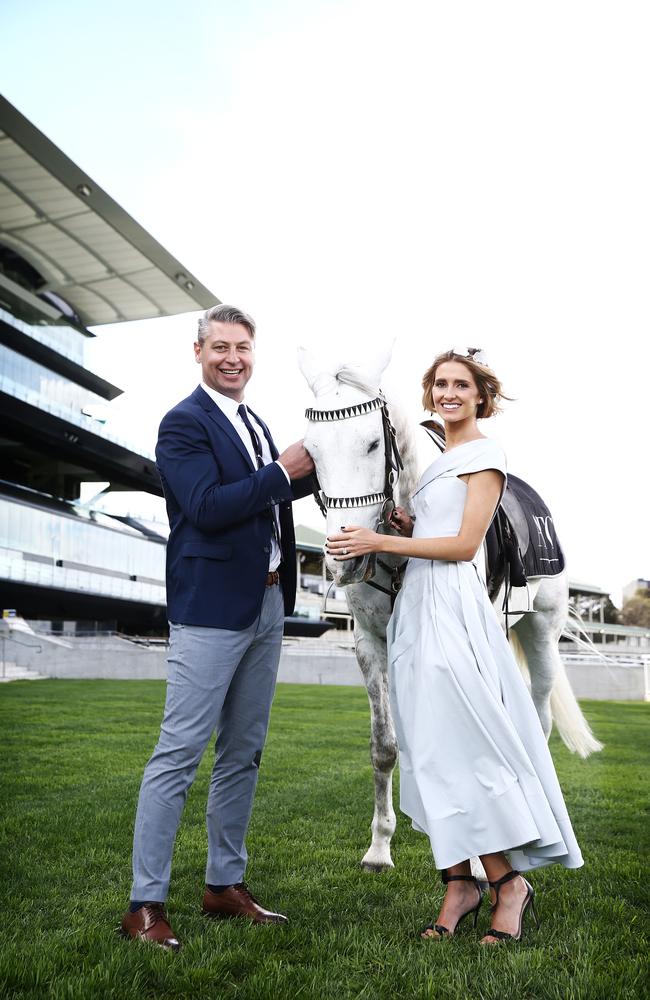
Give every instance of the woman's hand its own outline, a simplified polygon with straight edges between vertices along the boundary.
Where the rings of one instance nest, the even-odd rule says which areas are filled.
[[[380,546],[384,537],[368,529],[357,526],[341,527],[342,534],[330,536],[326,539],[326,549],[328,554],[332,556],[338,561],[357,558],[371,552],[381,551]]]
[[[390,519],[391,526],[397,530],[399,534],[405,537],[411,537],[413,531],[414,519],[410,517],[404,508],[397,506],[393,510]]]

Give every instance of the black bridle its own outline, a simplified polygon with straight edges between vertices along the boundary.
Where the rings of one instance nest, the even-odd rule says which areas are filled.
[[[403,463],[397,443],[395,429],[391,421],[386,399],[381,392],[371,400],[350,406],[331,410],[316,410],[309,407],[305,413],[307,420],[314,422],[332,422],[364,415],[377,410],[381,411],[384,446],[385,475],[383,491],[359,496],[347,497],[328,497],[320,488],[316,473],[312,476],[314,485],[313,494],[323,516],[327,516],[328,509],[353,509],[370,506],[381,505],[375,531],[389,531],[391,515],[395,507],[394,496],[394,487],[403,468]],[[407,559],[393,568],[377,557],[376,564],[389,574],[391,578],[390,589],[383,587],[372,579],[364,581],[369,586],[391,596],[392,604],[401,585],[401,574]]]

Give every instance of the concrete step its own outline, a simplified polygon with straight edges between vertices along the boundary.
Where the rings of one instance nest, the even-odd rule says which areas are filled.
[[[35,670],[9,663],[5,663],[4,668],[0,667],[0,683],[16,680],[33,680],[46,679],[46,675],[41,674]]]

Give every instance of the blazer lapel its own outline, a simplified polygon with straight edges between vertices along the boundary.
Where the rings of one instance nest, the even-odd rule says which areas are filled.
[[[225,432],[232,442],[238,449],[246,461],[252,472],[256,471],[249,454],[241,438],[229,420],[216,404],[199,385],[193,395],[196,400],[199,404],[217,424],[221,431]]]

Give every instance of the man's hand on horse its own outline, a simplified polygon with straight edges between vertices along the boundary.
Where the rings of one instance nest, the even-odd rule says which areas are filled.
[[[381,551],[382,536],[375,532],[359,526],[341,526],[341,534],[334,535],[326,538],[326,547],[328,554],[332,556],[338,561],[357,558],[371,552]]]

